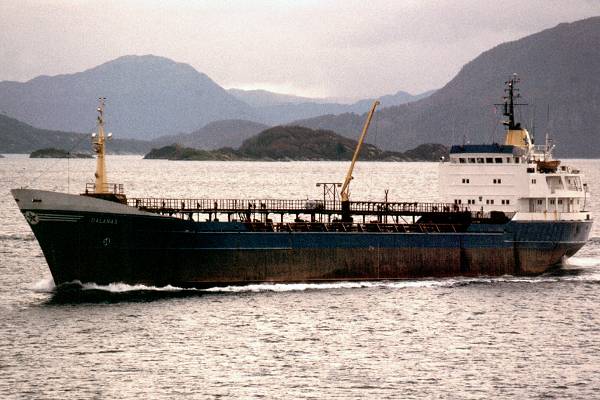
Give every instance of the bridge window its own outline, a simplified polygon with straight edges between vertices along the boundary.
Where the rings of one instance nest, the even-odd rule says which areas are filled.
[[[484,163],[484,158],[480,157],[478,158],[477,159],[477,163]]]
[[[501,179],[497,178],[499,179],[493,179],[493,184],[501,184]]]
[[[468,162],[471,163],[475,163],[475,161],[476,163],[475,158],[468,158]]]
[[[514,159],[515,163],[520,163],[520,158],[519,157],[515,157]]]
[[[503,205],[507,205],[510,204],[510,200],[506,199],[503,199],[502,202]]]
[[[466,178],[463,178],[462,181],[463,184],[469,184],[470,182],[470,180]]]
[[[506,161],[507,163],[511,163],[511,157],[506,157]]]
[[[496,158],[495,159],[495,163],[502,163],[503,159],[500,157]]]
[[[466,159],[464,158],[459,158],[459,163],[465,163],[466,161]]]
[[[486,158],[486,163],[493,163],[493,158],[489,157],[491,158]]]

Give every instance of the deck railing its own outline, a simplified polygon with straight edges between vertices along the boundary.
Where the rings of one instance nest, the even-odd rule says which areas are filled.
[[[98,192],[101,193],[124,194],[124,188],[123,184],[119,183],[107,183],[101,186],[101,190],[97,190],[97,185],[94,183],[86,183],[85,193],[94,193]]]
[[[231,213],[240,212],[261,212],[280,213],[284,212],[312,214],[329,213],[341,213],[341,201],[262,199],[203,199],[183,198],[179,199],[159,198],[132,198],[127,200],[129,205],[150,211],[191,212]],[[400,215],[405,212],[411,215],[423,213],[469,212],[469,208],[463,205],[448,203],[393,202],[382,202],[360,201],[358,202],[350,202],[350,213],[369,214],[390,214]]]

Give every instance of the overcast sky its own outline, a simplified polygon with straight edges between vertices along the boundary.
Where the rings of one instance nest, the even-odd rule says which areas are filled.
[[[600,0],[405,0],[389,1],[367,0],[226,1],[176,0],[0,0],[0,80],[24,81],[42,74],[50,75],[78,72],[126,54],[155,54],[190,64],[224,87],[257,88],[319,97],[365,98],[405,90],[414,94],[443,86],[469,61],[483,51],[503,42],[517,39],[563,22],[570,22],[600,14]]]

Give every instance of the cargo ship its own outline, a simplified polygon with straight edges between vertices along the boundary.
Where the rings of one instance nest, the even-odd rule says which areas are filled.
[[[312,200],[172,198],[127,198],[121,185],[107,182],[105,169],[104,98],[99,101],[97,130],[92,140],[97,159],[95,182],[87,185],[84,193],[78,195],[31,189],[13,189],[13,196],[40,245],[56,285],[77,282],[144,284],[149,286],[206,287],[272,282],[366,281],[458,276],[537,275],[560,266],[564,259],[576,253],[586,242],[592,226],[592,216],[587,210],[589,193],[581,171],[552,157],[552,146],[547,138],[545,145],[534,145],[528,131],[515,121],[518,78],[514,75],[506,83],[503,110],[506,129],[504,143],[455,145],[451,147],[448,158],[439,162],[440,203],[424,203],[409,201],[358,201],[350,199],[349,190],[353,170],[377,103],[370,110],[343,185],[323,182],[323,198]]]

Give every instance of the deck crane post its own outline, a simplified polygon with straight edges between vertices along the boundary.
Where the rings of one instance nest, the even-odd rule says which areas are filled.
[[[352,218],[350,214],[349,185],[353,177],[352,175],[354,167],[359,155],[371,121],[376,108],[381,103],[376,100],[373,103],[369,112],[360,137],[357,144],[350,166],[347,173],[340,193],[342,212],[342,222],[352,222]]]

